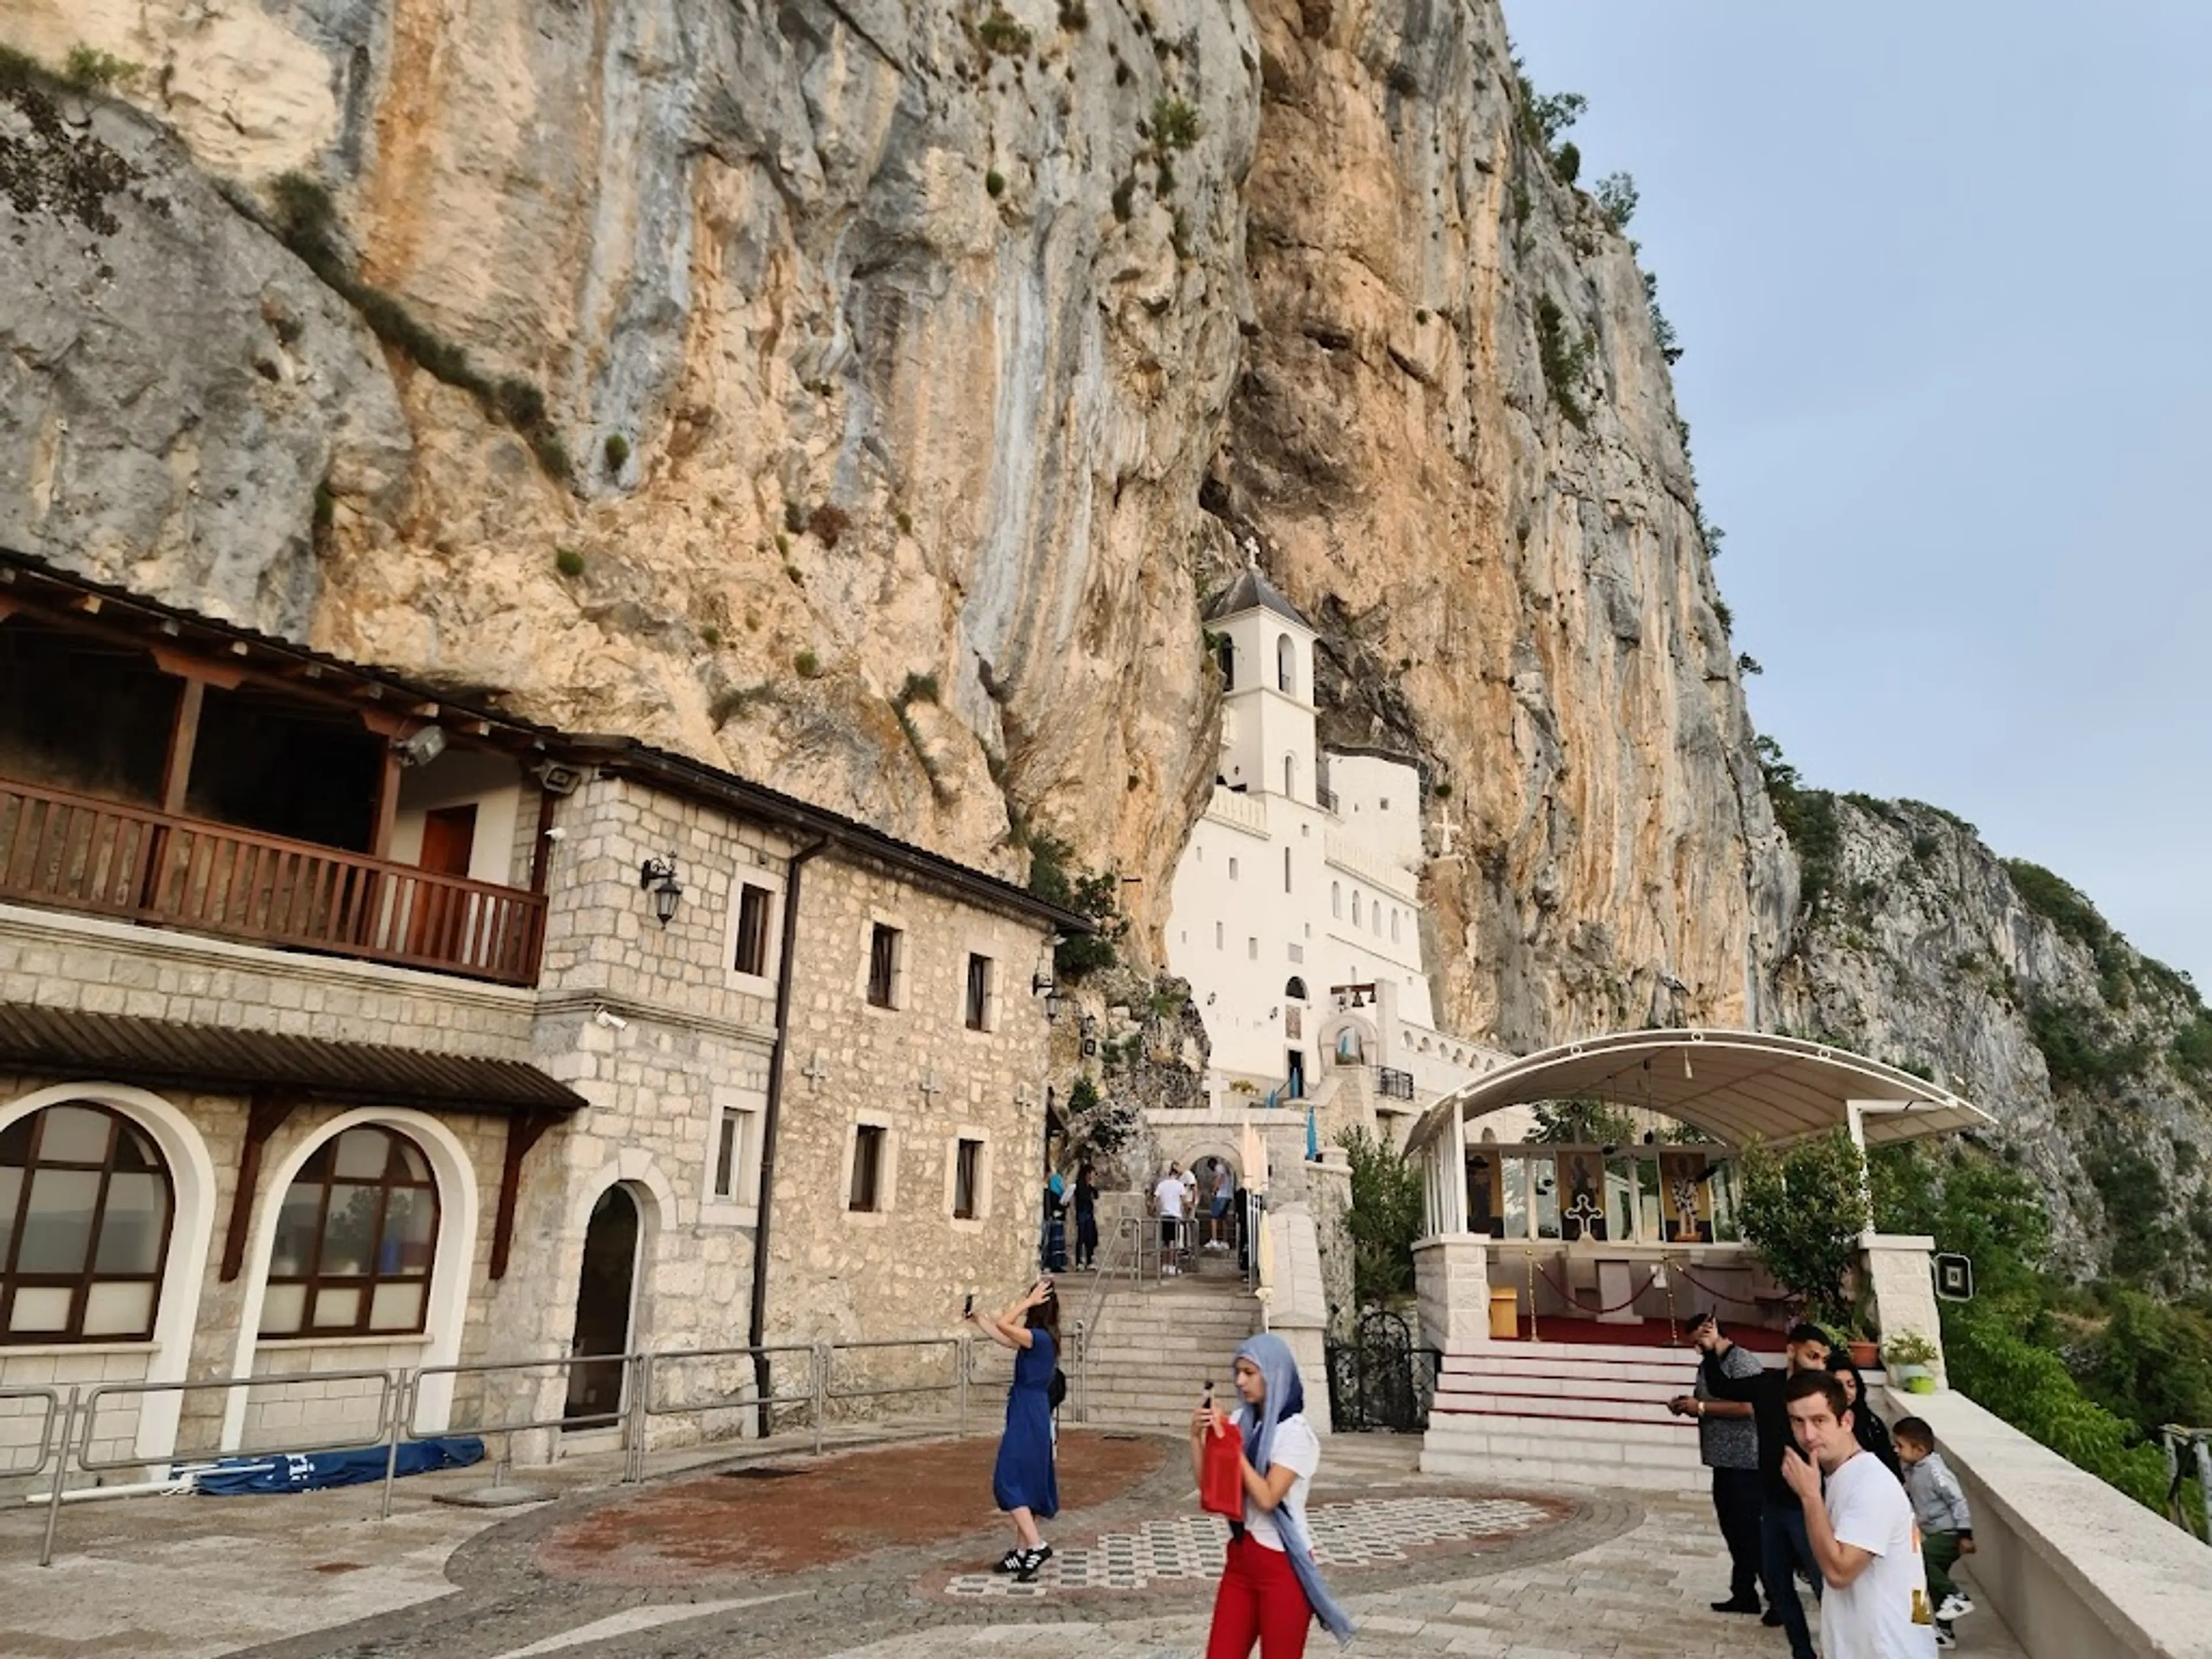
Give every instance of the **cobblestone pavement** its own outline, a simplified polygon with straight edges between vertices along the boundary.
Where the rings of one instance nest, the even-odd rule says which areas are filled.
[[[681,1583],[549,1572],[541,1546],[631,1493],[569,1481],[555,1502],[496,1518],[426,1504],[391,1523],[316,1526],[303,1499],[242,1510],[198,1499],[173,1509],[177,1538],[128,1543],[111,1520],[98,1546],[65,1557],[47,1575],[0,1558],[0,1654],[12,1659],[253,1652],[260,1659],[927,1659],[1043,1647],[1088,1659],[1190,1659],[1202,1652],[1212,1589],[1213,1523],[1195,1515],[1187,1466],[1175,1459],[1109,1501],[1063,1514],[1049,1530],[1066,1564],[1042,1594],[963,1595],[1006,1545],[1000,1527],[879,1548],[827,1565],[766,1573],[726,1559]],[[1330,1438],[1310,1511],[1334,1585],[1362,1626],[1354,1655],[1579,1659],[1784,1659],[1779,1633],[1705,1609],[1726,1578],[1709,1504],[1696,1495],[1502,1492],[1418,1475],[1413,1439],[1345,1436]],[[1960,1655],[2021,1659],[1991,1614],[1962,1620]],[[247,1547],[237,1534],[290,1517],[305,1546],[279,1535]],[[92,1602],[58,1623],[52,1616],[70,1595]],[[791,1483],[761,1482],[764,1498]]]

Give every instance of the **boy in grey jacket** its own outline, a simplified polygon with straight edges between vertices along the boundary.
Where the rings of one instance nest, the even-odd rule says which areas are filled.
[[[1950,1622],[1975,1610],[1975,1603],[1958,1587],[1948,1573],[1960,1555],[1976,1553],[1970,1508],[1960,1485],[1935,1448],[1932,1427],[1923,1419],[1909,1416],[1894,1423],[1890,1432],[1904,1470],[1905,1482],[1922,1535],[1922,1550],[1939,1649],[1955,1646]]]

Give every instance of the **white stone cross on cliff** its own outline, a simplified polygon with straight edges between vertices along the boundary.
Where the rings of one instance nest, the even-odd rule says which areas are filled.
[[[1457,856],[1454,850],[1455,822],[1447,815],[1441,812],[1430,826],[1436,831],[1440,842],[1440,850],[1437,856],[1441,858],[1450,858]]]
[[[817,1049],[812,1054],[807,1066],[799,1073],[810,1082],[810,1092],[818,1092],[820,1084],[829,1074],[821,1051]]]

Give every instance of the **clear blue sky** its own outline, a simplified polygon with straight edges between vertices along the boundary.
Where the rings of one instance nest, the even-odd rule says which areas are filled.
[[[1643,192],[1632,229],[1686,351],[1674,374],[1709,518],[1729,532],[1717,571],[1739,642],[1766,671],[1748,684],[1753,716],[1814,785],[1930,800],[1973,821],[1999,854],[2043,862],[2081,889],[2137,946],[2212,985],[2212,3],[2110,0],[2089,8],[2048,0],[1819,7],[1684,0],[1507,0],[1508,24],[1538,90],[1584,93],[1583,180],[1626,169]]]

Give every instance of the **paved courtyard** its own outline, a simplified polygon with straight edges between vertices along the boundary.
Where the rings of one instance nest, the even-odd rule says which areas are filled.
[[[728,1458],[660,1457],[647,1488],[611,1487],[612,1468],[590,1459],[525,1477],[547,1500],[520,1511],[453,1508],[432,1498],[485,1485],[481,1469],[406,1481],[392,1522],[378,1522],[374,1488],[252,1500],[152,1499],[67,1509],[54,1568],[34,1565],[41,1516],[0,1513],[0,1657],[187,1659],[242,1651],[266,1659],[934,1659],[1047,1648],[1092,1659],[1188,1659],[1202,1651],[1221,1529],[1195,1508],[1179,1446],[1153,1439],[1072,1434],[1066,1439],[1063,1515],[1048,1529],[1060,1558],[1036,1586],[1017,1587],[988,1571],[1007,1540],[988,1509],[989,1441],[912,1440],[809,1459],[799,1446],[750,1450],[751,1478],[727,1475]],[[1708,1504],[1698,1495],[1498,1491],[1419,1475],[1412,1439],[1340,1435],[1329,1441],[1310,1516],[1333,1583],[1362,1627],[1354,1654],[1556,1659],[1783,1659],[1779,1632],[1706,1610],[1727,1576]],[[1960,1654],[2021,1659],[1994,1615],[1979,1612],[1961,1622]]]

